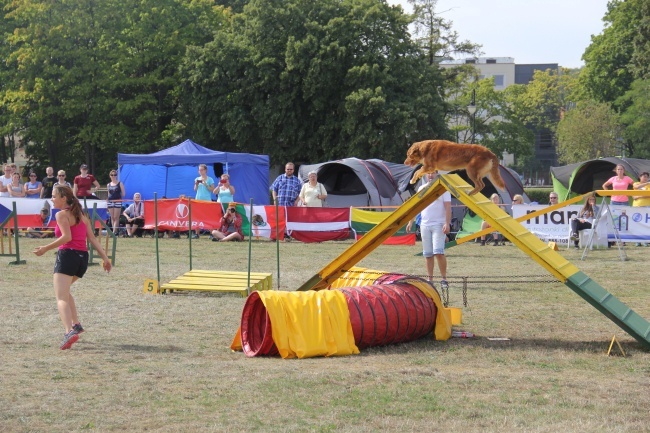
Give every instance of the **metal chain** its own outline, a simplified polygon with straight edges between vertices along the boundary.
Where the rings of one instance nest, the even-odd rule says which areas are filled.
[[[473,276],[447,277],[447,283],[461,283],[461,290],[464,307],[468,307],[468,285],[473,284],[483,284],[487,283],[502,284],[515,284],[552,283],[558,281],[547,273],[546,275],[512,275],[506,280],[502,280],[503,276]],[[445,288],[441,288],[441,296],[444,306],[449,306],[449,286]],[[358,276],[349,276],[346,278],[361,281],[370,281],[375,282],[377,278],[370,278]],[[429,276],[423,275],[403,274],[407,277],[416,277],[426,281]],[[348,274],[361,274],[366,273],[369,271],[347,271]],[[400,274],[393,272],[372,272],[375,274],[385,275],[394,274]]]

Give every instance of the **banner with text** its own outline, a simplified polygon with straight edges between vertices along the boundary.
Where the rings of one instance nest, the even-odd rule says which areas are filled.
[[[613,241],[616,237],[614,226],[618,230],[621,240],[625,242],[650,242],[650,207],[613,206],[609,206],[611,215],[604,209],[599,206],[602,212],[599,221],[599,228],[605,226],[608,240]],[[521,223],[530,231],[546,242],[551,241],[566,245],[570,234],[570,219],[578,215],[582,205],[572,205],[543,215]],[[520,205],[513,207],[513,216],[517,218],[547,207],[540,205]]]

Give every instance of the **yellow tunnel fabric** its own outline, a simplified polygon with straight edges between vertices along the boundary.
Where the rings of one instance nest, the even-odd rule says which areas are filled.
[[[323,290],[321,291],[293,292],[263,291],[258,292],[261,300],[264,304],[269,315],[272,326],[272,332],[273,340],[282,358],[303,358],[319,356],[328,356],[358,354],[359,350],[355,344],[346,299],[343,293],[337,291]]]

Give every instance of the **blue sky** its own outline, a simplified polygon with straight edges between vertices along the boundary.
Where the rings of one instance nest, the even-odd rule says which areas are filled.
[[[607,0],[438,0],[437,11],[447,19],[453,21],[453,29],[459,33],[461,39],[483,45],[484,56],[493,57],[513,57],[516,64],[541,63],[557,63],[561,66],[573,68],[583,66],[581,57],[591,40],[592,35],[600,34],[604,28],[603,17],[607,9]],[[407,11],[411,10],[406,0],[387,0],[389,4],[400,5]]]

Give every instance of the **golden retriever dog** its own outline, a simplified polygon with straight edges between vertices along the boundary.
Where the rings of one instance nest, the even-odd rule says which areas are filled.
[[[438,170],[449,171],[465,169],[468,176],[474,184],[474,188],[468,195],[474,195],[485,187],[482,177],[489,176],[493,184],[502,189],[506,188],[504,182],[500,175],[498,166],[499,162],[495,154],[484,146],[473,144],[459,144],[444,140],[427,140],[412,144],[407,153],[407,157],[404,164],[410,166],[423,165],[414,174],[409,183],[415,184],[420,177],[427,173],[432,173]]]

